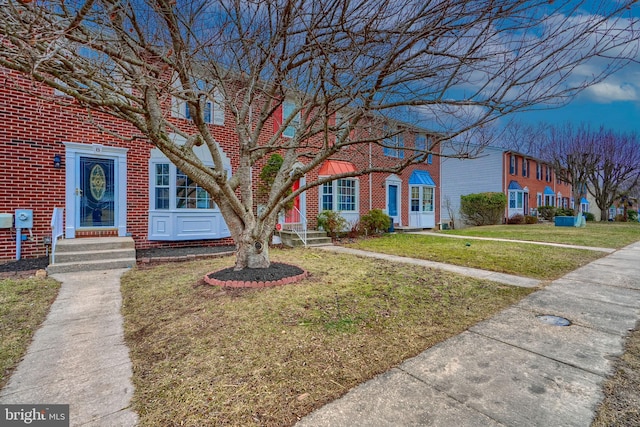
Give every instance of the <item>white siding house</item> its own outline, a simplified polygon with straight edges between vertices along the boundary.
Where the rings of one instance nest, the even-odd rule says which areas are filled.
[[[478,157],[470,159],[447,158],[446,156],[454,154],[455,150],[450,146],[443,145],[441,160],[441,223],[449,223],[454,215],[455,226],[459,228],[463,225],[459,212],[460,206],[460,196],[470,194],[484,192],[503,192],[503,157],[504,149],[489,147],[485,148]]]

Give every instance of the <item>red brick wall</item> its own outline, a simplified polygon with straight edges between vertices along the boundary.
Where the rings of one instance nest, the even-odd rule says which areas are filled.
[[[34,96],[21,89],[27,87],[33,90],[33,82],[3,69],[4,84],[0,88],[0,151],[1,166],[0,181],[0,213],[14,213],[16,209],[34,209],[33,239],[22,242],[21,256],[27,258],[45,255],[46,248],[42,238],[50,235],[50,222],[54,207],[65,207],[65,169],[70,166],[64,164],[65,152],[64,142],[91,144],[127,148],[127,230],[135,240],[137,249],[155,247],[232,244],[232,239],[172,242],[148,241],[149,179],[148,163],[152,144],[139,139],[127,141],[99,129],[104,128],[128,138],[136,133],[129,124],[99,113],[89,113],[69,100],[68,105],[61,105]],[[211,126],[214,136],[230,159],[234,170],[238,166],[239,158],[238,145],[231,114],[225,114],[226,126]],[[399,175],[402,180],[402,223],[408,225],[408,179],[415,168],[428,170],[439,185],[439,162],[435,157],[433,164],[413,166]],[[16,237],[14,229],[0,229],[0,261],[15,258]],[[372,208],[386,209],[384,182],[389,173],[372,174]],[[310,227],[315,227],[318,210],[318,188],[313,188],[306,193],[307,216]],[[369,176],[361,176],[360,180],[360,214],[369,212]],[[360,167],[369,164],[369,154],[352,149],[340,154]],[[373,160],[383,165],[391,161],[382,154],[382,148],[372,144]],[[60,169],[53,168],[53,158],[58,153],[64,162]],[[439,190],[437,186],[434,203],[438,222]],[[262,138],[265,142],[274,125],[269,123]],[[50,100],[53,94],[49,88],[39,88]],[[259,163],[254,169],[253,179],[257,183],[260,167]],[[189,122],[183,119],[174,119],[179,126],[189,126]],[[307,175],[307,181],[317,180],[317,171]],[[405,139],[405,147],[414,144],[409,134]],[[166,100],[166,110],[170,111],[170,100]],[[83,233],[90,236],[96,233]]]
[[[507,194],[507,188],[511,180],[517,181],[523,188],[527,187],[529,191],[529,208],[538,208],[537,197],[537,193],[544,193],[545,186],[549,186],[554,192],[557,200],[558,193],[561,193],[563,198],[571,199],[572,195],[572,186],[563,182],[558,182],[555,172],[549,165],[551,177],[550,181],[546,181],[546,164],[535,159],[529,157],[529,172],[528,177],[522,176],[522,164],[523,156],[520,154],[505,152],[503,160],[505,181],[503,187],[506,196]],[[515,174],[510,174],[510,157],[512,154],[516,156],[517,169]],[[537,179],[537,166],[539,162],[542,166],[542,174],[541,179]]]
[[[4,162],[0,176],[0,213],[14,213],[16,209],[34,209],[33,240],[23,241],[21,247],[21,256],[26,258],[46,255],[46,248],[42,239],[50,234],[50,222],[54,207],[65,207],[65,151],[64,142],[91,144],[128,148],[127,157],[128,172],[127,179],[127,230],[135,240],[137,248],[223,244],[231,244],[233,240],[169,242],[151,242],[147,240],[149,199],[148,179],[148,162],[152,145],[139,139],[134,142],[128,142],[101,130],[89,121],[89,114],[82,108],[59,105],[33,96],[18,89],[22,85],[31,87],[31,82],[12,73],[0,90],[0,132],[0,157]],[[92,113],[92,120],[100,126],[125,137],[133,135],[134,129],[126,123],[98,113]],[[16,255],[16,238],[14,229],[0,229],[0,259],[13,259]],[[227,128],[218,126],[215,132],[220,141],[230,143],[231,133]],[[53,156],[59,154],[64,162],[61,169],[53,169]],[[44,94],[50,96],[53,92],[42,88]],[[237,165],[237,155],[231,163]],[[94,235],[97,233],[84,233],[84,235]]]

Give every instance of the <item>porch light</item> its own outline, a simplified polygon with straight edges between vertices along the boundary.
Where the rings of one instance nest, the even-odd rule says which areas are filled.
[[[59,154],[55,154],[53,160],[53,167],[56,169],[60,169],[61,167],[61,158]]]

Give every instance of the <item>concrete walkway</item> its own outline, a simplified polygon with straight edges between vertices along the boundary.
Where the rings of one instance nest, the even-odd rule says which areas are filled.
[[[467,331],[435,346],[381,375],[355,388],[339,399],[321,408],[300,421],[297,427],[330,426],[589,426],[599,403],[602,399],[602,386],[607,376],[612,374],[614,358],[623,353],[625,336],[635,327],[640,317],[640,243],[636,243],[576,270],[488,320],[472,327]],[[557,326],[543,322],[539,315],[553,315],[571,320],[571,326]]]
[[[486,279],[515,286],[533,288],[543,284],[541,280],[523,277],[508,274],[489,271],[475,268],[459,266],[451,264],[418,259],[387,254],[377,253],[361,250],[340,246],[319,246],[316,249],[339,253],[344,253],[364,257],[381,259],[393,262],[415,265],[448,271],[459,274],[482,279]]]
[[[430,235],[440,237],[463,239],[470,240],[480,240],[495,241],[508,242],[523,243],[535,245],[550,246],[575,249],[579,249],[611,253],[615,252],[617,250],[610,248],[596,247],[576,245],[557,243],[545,242],[529,241],[509,239],[472,236],[467,236],[442,233],[436,233],[432,231],[418,231],[406,234],[415,234]]]
[[[134,391],[131,381],[132,367],[127,348],[124,342],[121,310],[120,277],[126,269],[60,274],[51,276],[62,283],[59,294],[41,328],[37,331],[25,357],[0,393],[0,404],[70,404],[70,426],[89,426],[122,427],[136,425],[137,415],[128,408]]]

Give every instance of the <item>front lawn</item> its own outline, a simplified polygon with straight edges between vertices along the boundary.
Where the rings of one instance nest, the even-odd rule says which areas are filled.
[[[601,252],[578,249],[572,249],[530,244],[493,241],[454,239],[432,234],[390,234],[383,237],[359,240],[346,246],[358,249],[440,262],[539,279],[556,279],[573,270],[605,255]]]
[[[485,237],[544,242],[569,244],[594,247],[621,248],[636,241],[640,240],[640,223],[594,222],[587,222],[586,227],[555,227],[552,223],[528,225],[502,225],[473,227],[464,229],[440,231],[444,234],[453,234],[467,236]]]
[[[123,306],[126,338],[133,362],[135,390],[134,405],[142,426],[175,425],[199,426],[206,425],[292,425],[301,417],[344,394],[353,387],[388,369],[513,304],[532,291],[429,269],[312,250],[272,250],[272,261],[296,264],[310,272],[310,277],[294,285],[260,289],[223,289],[202,284],[201,278],[208,272],[232,265],[232,258],[166,265],[128,272],[122,279]]]
[[[28,279],[0,279],[0,366],[1,372],[0,387],[4,386],[8,380],[9,376],[25,353],[34,333],[44,320],[59,290],[60,284],[52,279],[42,279],[30,278]]]

